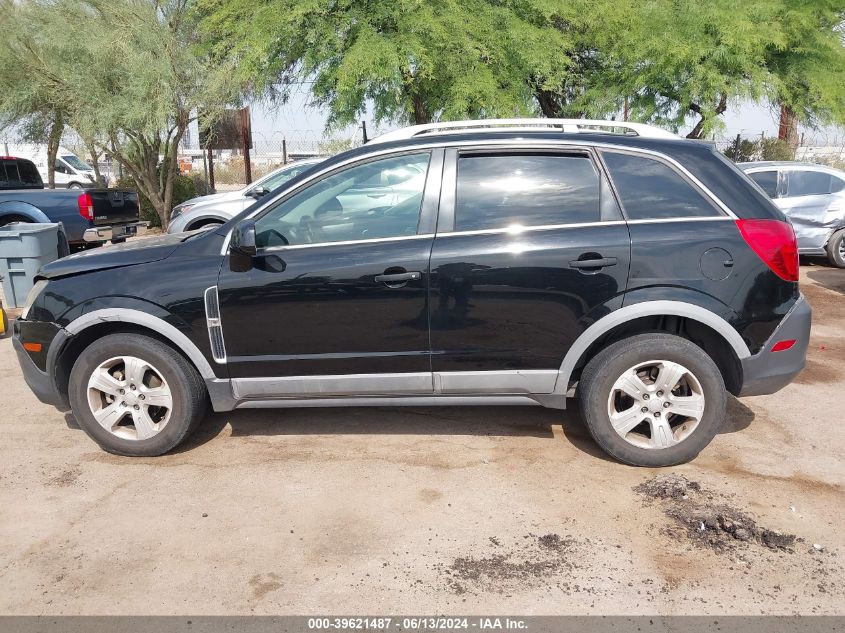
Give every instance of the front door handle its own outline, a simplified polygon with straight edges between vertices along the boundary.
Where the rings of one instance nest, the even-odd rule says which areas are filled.
[[[618,262],[617,258],[613,257],[606,257],[608,258],[586,259],[573,260],[569,262],[569,267],[579,269],[597,269],[616,265]]]
[[[389,284],[393,284],[419,280],[421,277],[421,272],[414,271],[412,272],[408,272],[376,275],[374,279],[378,282]]]

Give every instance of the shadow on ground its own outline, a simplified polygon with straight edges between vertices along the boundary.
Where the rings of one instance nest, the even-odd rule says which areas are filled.
[[[231,436],[332,435],[428,435],[515,436],[554,439],[553,425],[561,425],[566,439],[576,448],[594,457],[610,460],[593,441],[583,423],[577,408],[577,401],[573,400],[569,410],[564,411],[534,407],[511,406],[481,407],[369,407],[244,410],[209,415],[194,434],[174,452],[189,451],[216,438],[226,426],[231,425]],[[728,401],[727,416],[719,433],[734,433],[747,428],[755,418],[754,412],[731,396]]]

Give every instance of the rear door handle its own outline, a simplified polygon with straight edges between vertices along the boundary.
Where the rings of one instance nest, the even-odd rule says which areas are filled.
[[[569,267],[579,269],[603,268],[616,265],[618,262],[617,258],[613,257],[606,258],[591,259],[577,260],[569,261]]]
[[[412,271],[414,272],[409,272],[390,274],[375,275],[375,281],[390,284],[392,284],[418,280],[421,278],[421,272]]]

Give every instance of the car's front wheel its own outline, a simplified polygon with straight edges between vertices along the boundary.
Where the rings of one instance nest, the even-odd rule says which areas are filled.
[[[725,414],[727,395],[722,375],[711,358],[699,347],[686,339],[668,334],[656,333],[634,336],[617,342],[604,349],[588,362],[582,373],[579,387],[582,416],[592,437],[610,455],[628,464],[653,467],[669,466],[691,460],[710,442],[719,429]]]
[[[152,456],[164,454],[182,442],[203,417],[206,409],[206,392],[204,383],[193,366],[175,350],[157,339],[139,334],[124,333],[108,335],[94,342],[81,353],[70,374],[69,397],[73,413],[83,430],[106,451],[116,454],[134,456]]]
[[[832,235],[826,247],[829,261],[835,266],[841,268],[845,268],[845,230],[840,230]]]

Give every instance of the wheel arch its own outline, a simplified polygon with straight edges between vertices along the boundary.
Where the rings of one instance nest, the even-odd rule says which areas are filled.
[[[212,223],[218,223],[225,224],[231,217],[226,218],[215,214],[205,214],[195,218],[191,218],[186,224],[184,230],[188,231],[197,229]]]
[[[135,309],[118,307],[98,309],[81,315],[69,323],[64,328],[68,334],[75,337],[93,327],[99,326],[103,324],[112,323],[135,326],[139,330],[149,332],[157,338],[163,338],[184,354],[192,363],[204,379],[213,379],[217,377],[207,359],[197,346],[186,335],[173,325],[160,317]]]
[[[597,352],[616,340],[648,332],[662,332],[681,335],[698,344],[714,361],[721,371],[727,387],[733,393],[738,393],[742,382],[741,360],[751,356],[748,346],[739,334],[725,319],[711,311],[696,305],[679,301],[657,300],[633,304],[618,309],[595,322],[583,332],[571,347],[561,363],[554,393],[562,395],[567,393],[573,378],[581,367]]]
[[[4,202],[0,204],[0,223],[2,223],[3,219],[9,217],[21,217],[30,222],[37,223],[49,223],[52,221],[42,211],[33,205],[22,201],[13,201]]]

